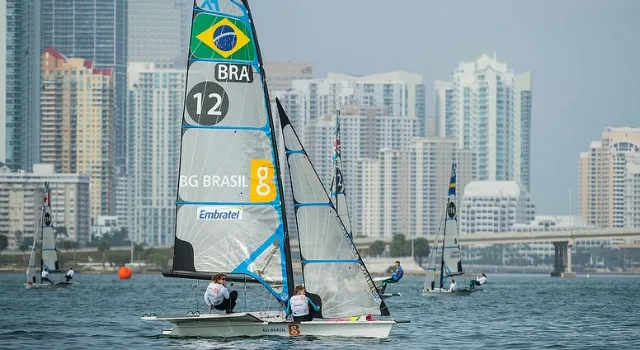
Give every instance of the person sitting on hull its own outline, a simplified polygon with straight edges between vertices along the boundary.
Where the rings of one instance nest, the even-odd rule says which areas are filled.
[[[476,285],[479,286],[480,286],[486,283],[487,278],[486,274],[482,273],[483,274],[477,275],[476,280],[471,280],[470,283],[470,289],[474,289]]]
[[[404,272],[401,266],[400,265],[400,261],[394,261],[395,269],[391,277],[387,279],[382,282],[382,286],[380,290],[380,294],[384,294],[388,283],[397,283],[403,276]]]
[[[456,287],[457,283],[456,283],[455,279],[452,278],[451,281],[450,286],[448,290],[450,292],[454,292],[456,291]]]
[[[212,280],[205,291],[204,298],[207,305],[212,309],[224,311],[228,314],[232,313],[235,306],[238,295],[238,291],[233,291],[229,292],[225,285],[226,283],[226,275],[221,273],[220,273],[213,276]]]
[[[72,279],[74,275],[74,271],[72,267],[70,267],[68,272],[66,273],[65,278],[68,283],[71,279]]]
[[[295,286],[295,295],[289,298],[285,311],[286,315],[288,316],[292,314],[294,322],[307,321],[313,320],[313,315],[310,311],[309,306],[311,306],[317,313],[321,308],[315,304],[312,300],[305,295],[305,288],[301,285]]]
[[[48,278],[49,273],[47,268],[44,268],[41,273],[41,283],[43,283],[46,281],[53,285],[55,283]]]

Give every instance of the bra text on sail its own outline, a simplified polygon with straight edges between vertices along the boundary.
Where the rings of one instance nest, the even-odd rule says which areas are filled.
[[[249,83],[253,83],[253,71],[251,65],[241,64],[234,64],[218,63],[215,67],[215,79],[219,82],[230,82]]]

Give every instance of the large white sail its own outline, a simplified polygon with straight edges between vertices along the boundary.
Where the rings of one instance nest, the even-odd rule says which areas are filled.
[[[341,145],[340,122],[340,111],[337,111],[336,118],[336,128],[334,136],[333,154],[332,158],[333,162],[334,173],[331,186],[331,198],[341,220],[344,225],[347,232],[350,236],[352,234],[352,230],[346,198],[344,180],[342,170]]]
[[[30,256],[29,261],[27,268],[26,275],[27,273],[27,282],[36,283],[36,257],[37,249],[36,251],[37,243],[37,239],[34,238],[33,242]]]
[[[459,239],[459,231],[457,219],[456,194],[456,176],[457,164],[452,165],[444,223],[441,242],[439,242],[440,232],[433,243],[428,262],[424,287],[425,290],[431,290],[435,288],[443,288],[447,278],[463,274],[461,259]],[[436,276],[440,276],[439,283],[436,283]]]
[[[317,295],[322,305],[322,316],[328,318],[368,314],[389,315],[389,312],[381,298],[351,238],[347,232],[299,139],[279,101],[276,99],[281,124],[294,201],[305,287],[309,295]]]
[[[457,164],[452,165],[451,173],[445,218],[444,226],[444,246],[442,263],[443,261],[443,270],[445,277],[454,276],[463,274],[461,259],[459,239],[459,229],[456,202],[456,176]]]
[[[230,0],[206,1],[198,0],[194,6],[184,112],[182,122],[181,154],[173,268],[166,276],[209,279],[216,272],[228,273],[231,280],[249,278],[263,284],[281,301],[287,300],[292,290],[293,277],[290,265],[288,239],[285,223],[275,141],[267,94],[263,67],[254,29],[247,6],[242,2]]]
[[[43,199],[42,220],[41,219],[42,264],[41,269],[49,269],[49,272],[59,271],[59,266],[56,247],[55,244],[55,235],[53,223],[53,219],[51,209],[51,191],[48,183],[45,183],[45,186]]]

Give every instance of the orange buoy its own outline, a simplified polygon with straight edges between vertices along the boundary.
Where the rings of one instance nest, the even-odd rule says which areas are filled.
[[[128,266],[124,266],[119,269],[118,274],[119,278],[122,280],[126,279],[130,279],[132,276],[132,270]]]

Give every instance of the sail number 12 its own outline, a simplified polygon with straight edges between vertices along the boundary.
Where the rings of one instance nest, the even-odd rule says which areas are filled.
[[[207,97],[215,99],[214,105],[207,111],[207,115],[213,115],[218,116],[222,115],[222,111],[219,109],[222,104],[222,96],[217,93],[212,93]],[[192,96],[197,100],[196,105],[196,114],[199,115],[202,113],[202,92],[197,93]]]
[[[187,113],[196,124],[211,126],[220,123],[227,115],[229,108],[229,98],[227,93],[222,86],[212,81],[202,81],[191,88],[187,96],[186,107]]]

